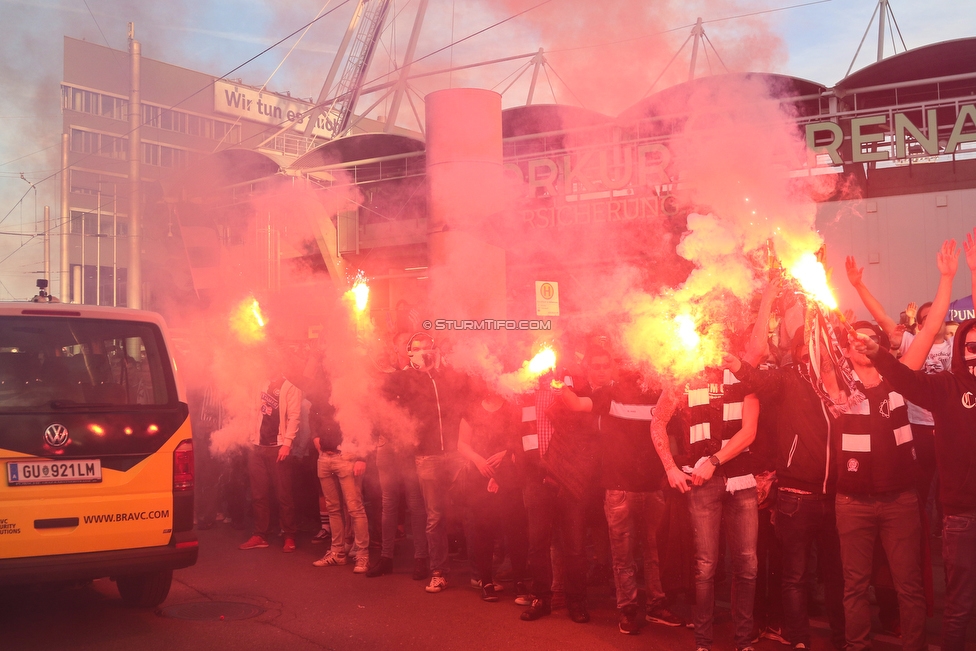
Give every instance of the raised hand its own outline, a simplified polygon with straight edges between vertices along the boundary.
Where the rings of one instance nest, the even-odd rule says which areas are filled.
[[[956,247],[956,243],[954,239],[950,239],[945,241],[937,255],[937,265],[940,272],[943,276],[954,276],[957,269],[960,250]],[[967,251],[967,265],[969,255]]]
[[[974,228],[973,233],[968,233],[964,242],[963,247],[965,251],[967,264],[971,270],[976,271],[976,228]]]
[[[726,368],[735,374],[741,369],[741,362],[739,358],[729,353],[724,353],[722,357],[722,367]]]
[[[915,321],[917,313],[917,304],[914,302],[910,302],[906,307],[905,314],[911,322]]]
[[[856,288],[863,284],[863,268],[858,268],[855,258],[852,256],[847,256],[845,263],[847,275],[850,283]]]

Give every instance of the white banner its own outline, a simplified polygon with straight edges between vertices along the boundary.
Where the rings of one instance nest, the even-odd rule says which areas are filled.
[[[312,103],[285,97],[271,93],[262,93],[250,87],[235,84],[218,79],[214,84],[214,108],[215,112],[283,128],[289,121],[295,130],[304,131],[306,120],[302,115],[313,107]],[[338,115],[333,112],[328,115],[322,114],[318,116],[313,133],[319,137],[332,138],[332,127]]]

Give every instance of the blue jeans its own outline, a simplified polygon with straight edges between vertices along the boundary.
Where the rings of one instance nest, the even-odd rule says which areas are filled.
[[[878,495],[846,495],[838,493],[836,497],[836,521],[840,540],[844,582],[844,603],[848,651],[865,651],[870,648],[871,612],[867,594],[873,571],[875,544],[879,535],[888,560],[898,597],[902,631],[902,647],[904,651],[921,651],[928,648],[925,641],[925,625],[926,607],[923,589],[921,567],[921,518],[915,488],[908,491]]]
[[[973,609],[976,604],[976,511],[962,514],[944,516],[943,525],[943,554],[947,580],[942,630],[943,636],[942,651],[962,651],[965,647],[966,633]]]
[[[438,571],[446,575],[449,569],[449,556],[446,511],[449,500],[448,492],[460,466],[452,454],[416,456],[415,461],[418,478],[423,496],[426,512],[426,532],[431,571]]]
[[[354,534],[354,544],[350,553],[355,556],[364,553],[368,553],[369,542],[368,523],[363,503],[361,490],[362,478],[354,476],[354,459],[337,453],[321,453],[317,462],[317,471],[328,511],[332,538],[331,551],[337,555],[345,555],[345,522],[342,512],[343,501],[351,521]]]
[[[726,529],[731,555],[733,572],[731,606],[735,647],[750,647],[753,624],[753,613],[758,565],[756,549],[758,534],[758,511],[757,492],[755,487],[737,491],[733,494],[726,491],[724,477],[714,476],[704,484],[691,487],[689,505],[695,540],[695,560],[696,604],[693,610],[696,646],[710,650],[713,640],[714,602],[714,577],[719,556],[720,532],[724,512]]]
[[[642,545],[645,570],[644,574],[646,587],[648,612],[663,603],[665,598],[660,578],[657,533],[665,508],[664,491],[642,492],[632,492],[616,490],[606,490],[604,508],[609,529],[612,564],[616,590],[617,608],[636,607],[638,592],[636,576],[635,550],[638,544]]]
[[[376,459],[382,494],[382,539],[381,556],[390,559],[394,557],[395,541],[401,490],[405,493],[408,512],[409,511],[415,558],[428,558],[428,547],[426,533],[426,508],[418,479],[415,461],[412,453],[395,450],[392,444],[388,443],[377,448]]]
[[[782,574],[782,595],[784,619],[784,636],[794,645],[802,643],[811,649],[811,641],[807,605],[807,590],[811,580],[810,553],[815,542],[825,588],[825,605],[835,648],[843,648],[845,641],[845,622],[843,606],[843,577],[840,558],[840,543],[836,527],[834,496],[804,495],[779,490],[777,496],[775,522],[776,534],[781,544]]]

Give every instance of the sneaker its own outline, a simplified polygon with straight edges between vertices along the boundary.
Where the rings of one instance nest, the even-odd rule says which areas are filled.
[[[522,612],[520,616],[521,620],[526,621],[534,621],[551,614],[551,609],[550,604],[538,599],[534,599],[529,608]]]
[[[430,581],[425,590],[429,593],[438,593],[446,589],[447,585],[446,579],[440,571],[434,571],[431,575]]]
[[[576,623],[586,623],[590,621],[590,615],[584,602],[567,602],[567,607],[569,615],[572,621]]]
[[[680,627],[685,625],[685,622],[666,607],[664,606],[657,606],[648,611],[645,618],[646,622],[672,627]]]
[[[368,569],[369,561],[368,554],[363,553],[357,556],[353,572],[357,574],[365,574]]]
[[[282,551],[285,553],[290,553],[296,551],[296,545],[294,537],[286,537],[283,546]]]
[[[270,547],[268,543],[262,536],[254,535],[238,547],[242,550],[247,550],[259,548],[265,548]]]
[[[496,592],[494,584],[489,584],[482,588],[482,600],[486,602],[498,602],[499,598]]]
[[[799,651],[805,651],[809,648],[806,644],[802,643],[798,643],[792,647],[794,650]]]
[[[369,578],[374,578],[386,574],[392,574],[393,570],[393,559],[384,557],[381,556],[376,564],[368,568],[365,575]]]
[[[415,564],[414,571],[412,576],[413,580],[426,580],[429,575],[429,563],[428,558],[415,558]]]
[[[622,634],[635,635],[639,633],[639,625],[636,608],[631,607],[620,610],[618,621],[618,629]]]
[[[515,604],[522,606],[529,606],[532,602],[532,598],[525,583],[521,581],[517,581],[515,584],[515,591],[516,593]]]
[[[313,562],[313,566],[317,567],[336,566],[346,565],[347,559],[345,555],[339,555],[330,550],[321,558]]]
[[[766,639],[774,641],[784,645],[789,645],[790,643],[783,635],[780,627],[768,626],[761,631],[760,637]]]
[[[479,590],[483,589],[482,581],[474,578],[470,580],[471,587]],[[504,588],[502,584],[497,581],[493,581],[492,584],[494,587],[495,592],[502,592]]]
[[[318,531],[311,539],[311,543],[316,544],[324,543],[331,541],[331,531],[323,528]]]

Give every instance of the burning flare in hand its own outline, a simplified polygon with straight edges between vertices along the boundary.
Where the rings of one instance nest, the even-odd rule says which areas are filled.
[[[255,343],[264,340],[266,334],[264,329],[268,322],[261,310],[259,302],[254,297],[249,297],[240,303],[231,315],[230,322],[231,327],[241,341],[248,344]]]
[[[527,369],[529,373],[537,377],[542,375],[556,367],[556,356],[555,351],[548,345],[546,345],[528,362]]]
[[[831,310],[837,310],[838,304],[828,284],[826,272],[823,266],[814,253],[807,252],[801,255],[797,262],[790,267],[789,272],[799,283],[805,293]]]
[[[357,313],[362,314],[366,309],[368,304],[370,288],[364,275],[360,274],[356,279],[352,287],[347,293],[353,298],[353,304]]]

